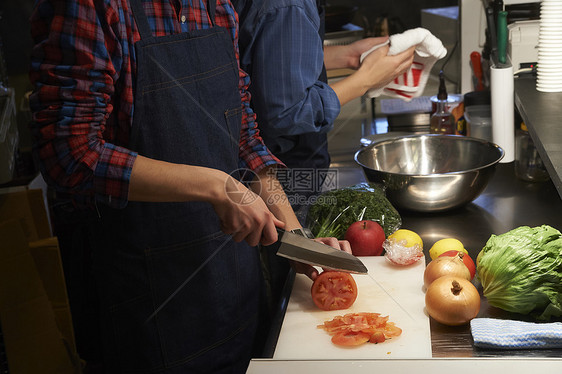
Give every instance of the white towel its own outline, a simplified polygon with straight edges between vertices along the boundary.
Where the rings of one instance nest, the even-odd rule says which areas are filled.
[[[414,57],[414,61],[410,69],[396,78],[390,83],[382,88],[376,89],[372,89],[367,92],[367,97],[376,97],[383,94],[409,101],[422,95],[431,70],[436,61],[446,56],[447,52],[441,41],[426,29],[422,28],[409,29],[403,33],[390,36],[388,41],[373,47],[361,55],[360,61],[362,62],[366,56],[375,50],[389,43],[391,44],[387,55],[395,55],[404,51],[413,46],[416,46]]]
[[[558,322],[550,323],[535,323],[512,320],[507,320],[487,318],[475,318],[470,322],[474,345],[481,348],[504,349],[556,348],[562,348],[562,323]]]

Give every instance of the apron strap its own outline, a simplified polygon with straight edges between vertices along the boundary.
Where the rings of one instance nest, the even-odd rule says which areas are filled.
[[[211,21],[211,25],[214,27],[215,26],[215,22],[216,4],[216,0],[208,0],[207,3],[207,5],[209,17]]]
[[[130,0],[130,3],[134,18],[135,18],[141,39],[145,39],[151,37],[152,37],[152,32],[142,5],[142,0]]]

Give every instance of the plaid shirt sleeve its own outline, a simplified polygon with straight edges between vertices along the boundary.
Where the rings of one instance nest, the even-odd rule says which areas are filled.
[[[124,72],[131,72],[126,66],[129,61],[116,34],[127,35],[127,21],[119,12],[121,8],[117,0],[108,0],[94,4],[94,0],[58,1],[38,0],[32,16],[32,33],[35,44],[32,52],[30,78],[35,88],[30,100],[33,116],[31,130],[35,140],[34,151],[40,162],[40,167],[45,178],[60,196],[66,196],[78,206],[90,206],[96,201],[102,201],[114,207],[123,207],[127,203],[129,181],[136,153],[111,142],[115,129],[108,126],[108,118],[114,109],[117,81]],[[124,88],[119,94],[119,106],[132,109],[132,92]],[[106,15],[103,19],[97,16],[101,13]]]
[[[32,15],[32,33],[35,44],[32,52],[30,77],[35,89],[30,99],[33,115],[31,129],[35,139],[34,152],[40,161],[41,171],[50,185],[54,186],[60,196],[66,196],[78,206],[89,206],[98,201],[117,208],[127,205],[131,170],[137,154],[127,148],[133,116],[133,84],[136,67],[134,44],[140,38],[127,0],[38,0]],[[204,2],[165,0],[142,0],[155,37],[209,27],[210,23]],[[257,172],[266,166],[281,163],[268,150],[259,135],[255,115],[249,105],[249,76],[239,68],[241,101],[244,109],[240,143],[240,166]],[[230,30],[238,59],[238,19],[230,0],[218,0],[215,23]],[[183,14],[188,14],[188,22],[183,26],[177,16],[183,5]]]

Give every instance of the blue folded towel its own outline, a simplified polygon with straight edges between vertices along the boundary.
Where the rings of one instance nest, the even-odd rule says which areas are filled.
[[[470,322],[471,330],[475,346],[482,348],[507,349],[553,348],[562,348],[562,323],[558,322],[550,323],[535,323],[509,320],[486,318],[475,318]]]

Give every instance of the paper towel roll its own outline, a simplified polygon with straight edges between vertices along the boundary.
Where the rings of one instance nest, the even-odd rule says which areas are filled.
[[[514,161],[515,149],[514,105],[514,86],[513,67],[510,65],[492,65],[490,74],[492,118],[492,132],[493,142],[502,147],[505,153],[501,163],[508,163]]]

